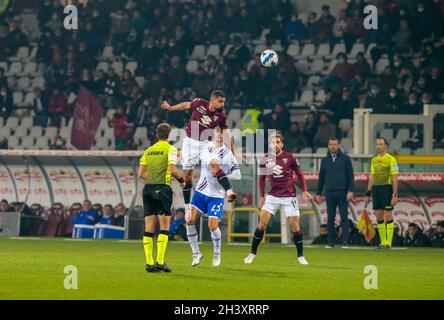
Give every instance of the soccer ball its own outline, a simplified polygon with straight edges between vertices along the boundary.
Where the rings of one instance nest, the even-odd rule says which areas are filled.
[[[278,56],[276,52],[273,50],[269,49],[262,52],[260,58],[261,58],[261,62],[263,66],[268,68],[276,66],[278,63]]]

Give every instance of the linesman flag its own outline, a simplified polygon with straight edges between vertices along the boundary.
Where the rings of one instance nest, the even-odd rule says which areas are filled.
[[[364,235],[367,242],[367,243],[371,243],[370,242],[376,234],[376,232],[374,228],[373,227],[371,220],[369,216],[369,213],[366,205],[365,208],[362,213],[359,220],[358,224],[358,228]]]

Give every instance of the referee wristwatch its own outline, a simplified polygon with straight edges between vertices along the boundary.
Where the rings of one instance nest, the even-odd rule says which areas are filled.
[[[393,193],[392,196],[393,197],[398,198],[398,194],[397,193]]]

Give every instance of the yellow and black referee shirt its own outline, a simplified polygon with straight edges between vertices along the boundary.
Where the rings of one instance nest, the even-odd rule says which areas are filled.
[[[143,155],[140,159],[140,164],[147,167],[148,175],[147,179],[145,180],[145,184],[162,184],[171,185],[171,175],[168,164],[177,164],[178,150],[167,141],[160,141],[145,150]]]
[[[371,173],[373,176],[373,185],[377,186],[384,185],[392,185],[392,176],[399,173],[398,166],[395,158],[387,153],[383,156],[377,155],[371,159]]]

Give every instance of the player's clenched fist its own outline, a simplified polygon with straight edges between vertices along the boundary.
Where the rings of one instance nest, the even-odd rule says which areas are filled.
[[[168,109],[172,106],[166,101],[163,101],[161,105],[161,108],[163,109],[170,110]]]

